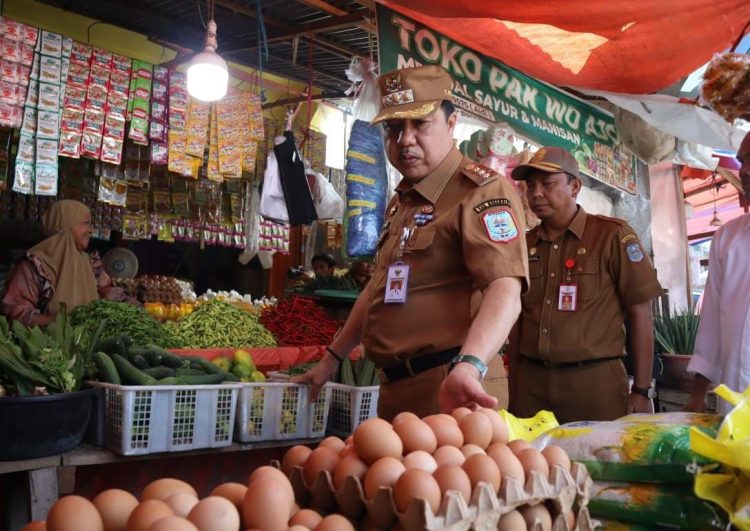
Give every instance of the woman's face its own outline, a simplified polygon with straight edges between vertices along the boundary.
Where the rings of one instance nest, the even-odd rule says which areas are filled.
[[[79,251],[84,251],[88,248],[93,231],[91,225],[91,214],[87,213],[84,220],[74,226],[71,230],[74,236],[76,246]]]

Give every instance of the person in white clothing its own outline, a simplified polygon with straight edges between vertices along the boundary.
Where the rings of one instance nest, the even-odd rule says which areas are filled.
[[[685,410],[699,412],[705,410],[705,401],[709,386],[722,383],[741,393],[750,383],[750,298],[747,291],[750,285],[750,213],[731,221],[716,231],[712,242],[709,259],[709,271],[701,311],[701,317],[695,344],[695,351],[687,371],[695,373],[694,388]],[[737,154],[741,166],[739,174],[742,182],[744,198],[750,201],[750,132],[745,137]],[[721,412],[727,413],[730,406],[721,402]]]

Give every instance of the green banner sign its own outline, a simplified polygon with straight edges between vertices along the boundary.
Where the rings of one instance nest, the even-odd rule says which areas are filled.
[[[632,194],[636,194],[636,180],[633,157],[621,147],[612,116],[552,86],[536,80],[497,61],[465,47],[416,21],[378,4],[378,30],[380,53],[380,69],[383,73],[402,68],[433,64],[442,65],[454,79],[454,101],[461,112],[480,119],[489,124],[505,122],[522,135],[541,146],[557,146],[569,150],[577,159],[581,171],[602,182]]]

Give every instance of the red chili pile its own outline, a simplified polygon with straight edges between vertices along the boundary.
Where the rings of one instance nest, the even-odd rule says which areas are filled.
[[[325,312],[315,304],[314,299],[307,297],[293,296],[280,301],[277,305],[263,310],[259,320],[275,337],[279,346],[309,346],[328,345],[333,339],[341,324],[329,318]]]

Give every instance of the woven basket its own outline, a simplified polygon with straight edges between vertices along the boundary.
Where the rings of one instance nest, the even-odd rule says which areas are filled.
[[[662,353],[660,355],[664,364],[664,372],[663,383],[664,387],[688,392],[692,391],[693,385],[694,375],[687,372],[687,368],[692,357],[691,355]]]

